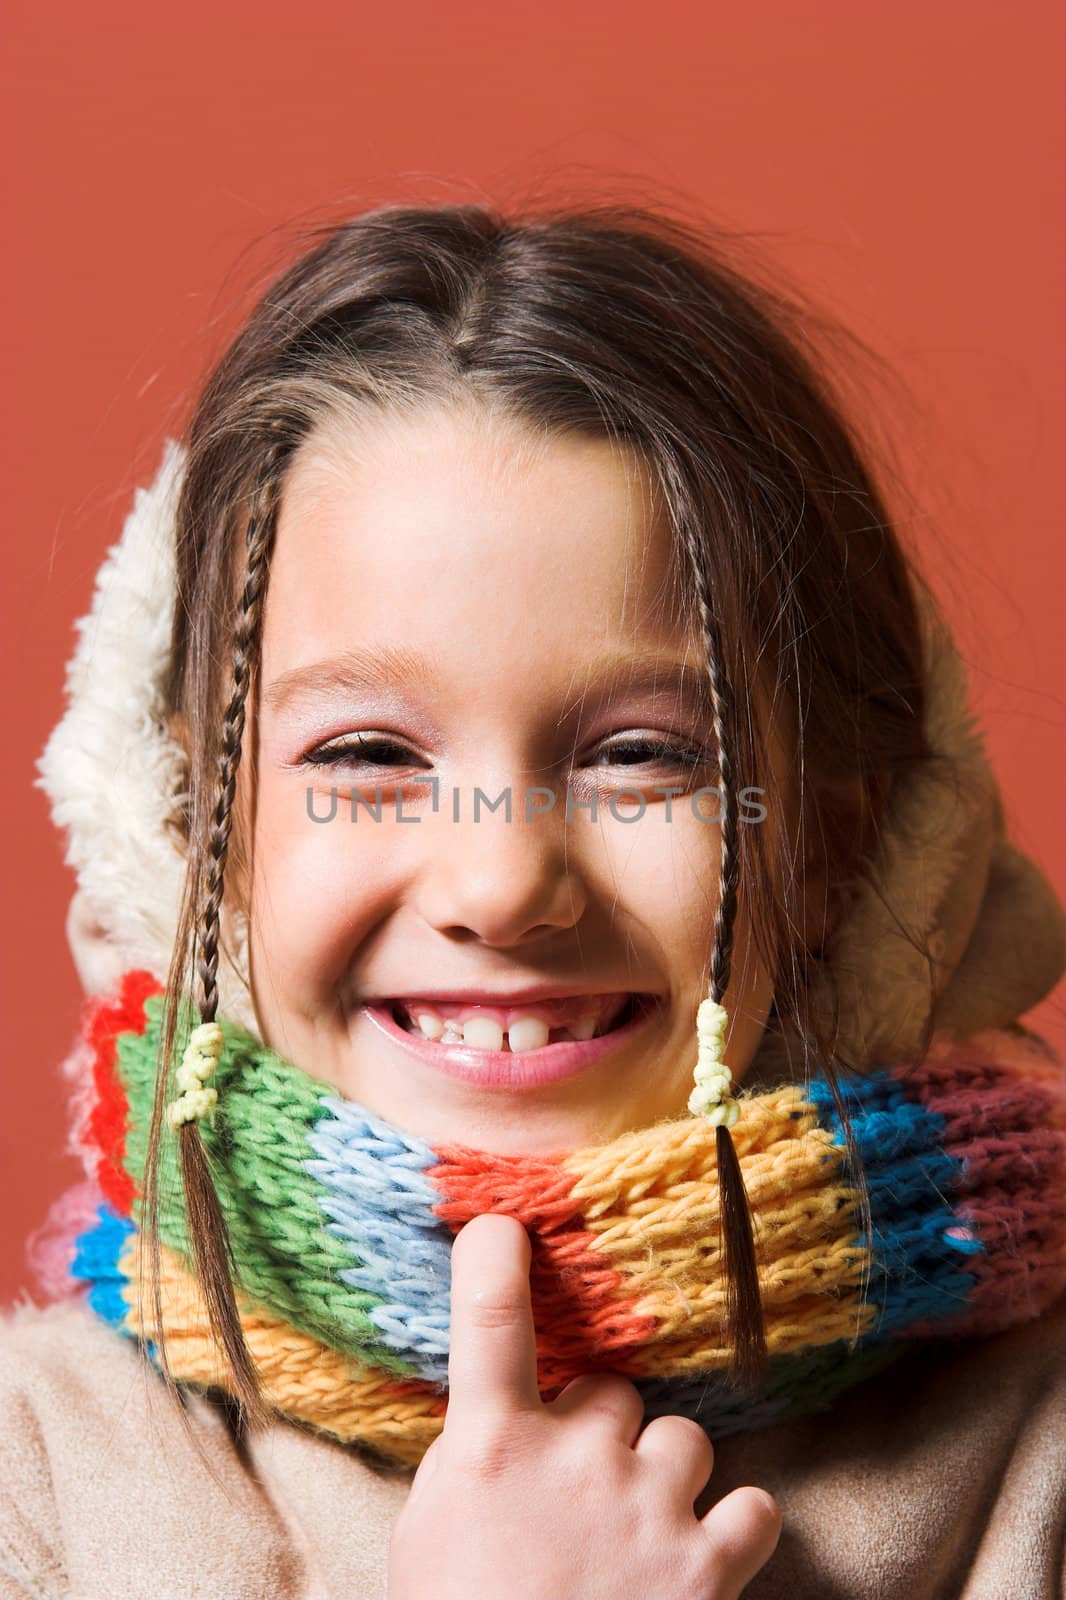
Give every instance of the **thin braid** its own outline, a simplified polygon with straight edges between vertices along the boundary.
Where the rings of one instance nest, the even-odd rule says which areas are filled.
[[[723,1005],[730,978],[739,887],[739,833],[730,732],[734,724],[734,699],[725,671],[719,628],[696,532],[686,519],[682,526],[682,536],[693,577],[712,703],[712,718],[716,749],[720,818],[719,896],[715,915],[709,997]],[[735,1146],[727,1126],[716,1127],[716,1151],[727,1284],[727,1319],[733,1342],[733,1376],[753,1389],[767,1371],[767,1351],[751,1211]]]
[[[712,604],[704,563],[693,528],[686,523],[683,528],[683,537],[693,577],[696,601],[705,649],[705,660],[712,701],[712,718],[719,781],[721,822],[720,831],[719,893],[715,916],[709,992],[712,999],[723,1004],[730,977],[739,881],[739,844],[737,811],[733,803],[734,775],[729,727],[732,710],[732,698],[719,645],[719,631]]]
[[[203,906],[198,967],[203,997],[200,1008],[202,1021],[215,1020],[218,1000],[217,975],[220,912],[245,721],[247,695],[260,632],[262,606],[269,570],[269,558],[276,519],[273,514],[277,483],[269,480],[259,490],[258,502],[249,519],[247,534],[247,574],[232,646],[234,687],[222,726],[218,764],[219,785],[218,800],[209,833],[209,858],[206,873],[206,892]]]
[[[734,803],[735,788],[731,745],[727,730],[727,719],[732,717],[732,696],[725,676],[715,628],[700,584],[698,595],[704,635],[707,644],[708,676],[711,688],[713,724],[716,747],[720,797],[720,835],[721,841],[718,903],[716,908],[710,980],[710,997],[722,1003],[730,981],[739,883],[739,842],[738,811]]]
[[[233,690],[222,726],[218,762],[218,799],[208,837],[209,855],[199,933],[198,971],[202,990],[201,1023],[215,1021],[218,1002],[217,974],[220,912],[251,672],[257,653],[278,501],[277,451],[269,453],[249,518],[246,534],[246,577],[233,638]],[[255,1365],[244,1338],[234,1288],[236,1262],[227,1225],[219,1202],[198,1119],[184,1121],[179,1130],[180,1161],[194,1261],[214,1337],[224,1351],[235,1376],[237,1393],[246,1421],[261,1427],[270,1417]]]

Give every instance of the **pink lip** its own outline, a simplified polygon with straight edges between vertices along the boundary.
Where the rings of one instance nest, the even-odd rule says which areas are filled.
[[[500,1087],[512,1090],[536,1087],[575,1076],[636,1035],[659,1005],[657,997],[642,995],[636,1015],[623,1026],[586,1041],[559,1041],[534,1050],[521,1052],[479,1050],[458,1045],[447,1046],[406,1031],[395,1022],[389,1009],[369,1002],[361,1007],[363,1013],[391,1039],[422,1063],[446,1075],[486,1088]]]
[[[408,992],[406,996],[431,1003],[435,1001],[477,1004],[489,1006],[517,1006],[524,1003],[552,1000],[616,992],[607,985],[603,989],[587,986],[570,986],[545,982],[507,991],[494,991],[475,988],[431,989]],[[384,994],[377,996],[362,996],[362,1005],[373,1005],[383,1001],[391,1004],[391,996]],[[398,989],[396,996],[405,998],[405,992]]]

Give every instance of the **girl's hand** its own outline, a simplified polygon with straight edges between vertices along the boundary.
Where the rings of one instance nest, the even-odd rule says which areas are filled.
[[[522,1223],[502,1214],[485,1214],[468,1222],[453,1242],[448,1408],[443,1429],[423,1458],[393,1530],[389,1552],[387,1600],[634,1600],[734,1600],[776,1549],[782,1520],[775,1501],[761,1489],[739,1487],[698,1520],[692,1508],[713,1470],[713,1446],[696,1422],[676,1415],[654,1419],[641,1431],[644,1405],[634,1384],[619,1373],[594,1373],[575,1378],[550,1404],[540,1400],[529,1280],[530,1244]]]

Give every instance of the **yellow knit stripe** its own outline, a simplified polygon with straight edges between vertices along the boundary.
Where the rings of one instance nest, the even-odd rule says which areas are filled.
[[[358,1439],[415,1466],[442,1429],[444,1418],[431,1409],[441,1405],[441,1395],[416,1380],[400,1380],[341,1354],[258,1307],[238,1291],[242,1330],[267,1400],[291,1419],[301,1420],[346,1443]],[[196,1280],[175,1252],[161,1245],[160,1267],[166,1352],[173,1375],[178,1381],[235,1393],[232,1380],[211,1336],[206,1306]],[[130,1234],[119,1257],[129,1331],[159,1341],[153,1314],[146,1251],[144,1255],[144,1322],[137,1306],[142,1259],[141,1234]]]
[[[662,1121],[604,1146],[577,1151],[564,1160],[596,1249],[624,1279],[617,1293],[634,1319],[652,1316],[659,1326],[649,1339],[646,1334],[627,1361],[627,1370],[648,1375],[728,1366],[732,1350],[723,1339],[727,1293],[720,1237],[716,1152],[695,1120]],[[755,1221],[755,1238],[769,1354],[779,1355],[858,1336],[875,1321],[876,1307],[863,1303],[860,1287],[872,1253],[857,1243],[856,1191],[843,1183],[827,1183],[826,1165],[839,1172],[844,1155],[796,1085],[741,1102],[743,1115],[731,1131]]]

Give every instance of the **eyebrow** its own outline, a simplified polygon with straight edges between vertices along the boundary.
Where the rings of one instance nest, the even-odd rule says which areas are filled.
[[[292,669],[276,677],[264,692],[264,702],[275,713],[290,709],[294,704],[333,694],[362,689],[385,689],[404,683],[416,687],[428,687],[434,676],[427,660],[416,652],[402,647],[387,646],[377,651],[353,648],[336,657]]]
[[[403,647],[386,646],[376,650],[353,648],[336,657],[291,669],[275,678],[264,692],[264,703],[276,714],[292,709],[295,705],[333,694],[364,690],[383,690],[401,687],[429,688],[437,676],[431,663],[417,652]],[[616,684],[627,690],[672,690],[681,695],[703,700],[708,691],[707,674],[690,661],[670,660],[651,650],[600,657],[590,664],[585,685],[578,696],[579,702]]]

